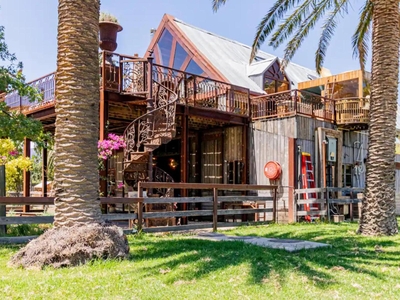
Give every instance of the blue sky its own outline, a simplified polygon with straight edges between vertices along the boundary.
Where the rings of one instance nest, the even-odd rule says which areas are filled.
[[[168,13],[185,22],[237,41],[251,45],[257,24],[273,2],[264,0],[249,0],[245,1],[231,0],[217,13],[213,13],[210,0],[102,0],[101,10],[114,14],[119,20],[124,29],[118,36],[118,48],[116,52],[131,55],[135,53],[143,55],[150,41],[150,29],[158,26],[164,13]],[[5,27],[6,41],[11,51],[16,53],[19,60],[24,63],[24,70],[27,80],[31,80],[55,71],[56,66],[57,32],[57,0],[0,0],[0,24]],[[352,57],[351,42],[351,36],[357,24],[359,7],[350,7],[348,16],[341,20],[328,52],[325,65],[333,74],[350,70],[359,69],[358,61]],[[313,69],[314,65],[314,55],[321,28],[317,28],[309,36],[293,60],[297,63]],[[281,56],[284,49],[273,50],[265,44],[261,49],[267,52]]]

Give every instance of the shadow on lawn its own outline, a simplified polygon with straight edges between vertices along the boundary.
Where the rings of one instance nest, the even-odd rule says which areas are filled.
[[[144,267],[141,271],[147,276],[152,276],[165,270],[175,274],[166,278],[167,283],[171,283],[178,279],[188,281],[201,278],[214,272],[238,265],[245,264],[250,266],[250,273],[236,276],[246,276],[249,284],[259,284],[272,276],[282,284],[288,283],[290,273],[295,270],[320,288],[326,288],[333,284],[337,283],[336,277],[341,276],[339,272],[346,272],[346,276],[352,273],[364,273],[383,280],[391,276],[383,272],[378,273],[367,267],[371,265],[392,267],[400,265],[400,251],[385,251],[384,248],[400,246],[399,241],[395,241],[391,238],[369,238],[356,235],[343,236],[343,229],[340,236],[335,236],[335,231],[329,234],[326,233],[323,226],[317,226],[320,228],[294,234],[277,230],[269,230],[264,237],[289,238],[312,240],[318,238],[318,242],[325,242],[331,244],[333,248],[323,248],[312,250],[304,250],[292,253],[281,250],[264,248],[239,241],[223,241],[217,242],[187,238],[179,239],[167,237],[161,237],[153,239],[134,239],[131,261],[160,259],[159,264]],[[227,281],[236,279],[227,277]]]

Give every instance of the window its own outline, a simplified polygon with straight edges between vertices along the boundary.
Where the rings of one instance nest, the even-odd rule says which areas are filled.
[[[179,43],[177,41],[176,46],[174,59],[173,68],[176,69],[180,69],[188,54],[187,53]]]
[[[165,66],[169,66],[169,60],[170,60],[172,44],[173,38],[170,32],[166,29],[165,28],[157,44],[158,49],[160,54],[161,60],[160,64]]]
[[[185,71],[192,74],[196,75],[200,75],[204,73],[204,72],[192,58],[191,60],[187,67]]]
[[[276,62],[265,72],[264,77],[264,89],[268,94],[280,92],[290,90],[290,84],[286,76],[280,71],[280,67],[278,62]]]
[[[335,82],[328,83],[327,88],[325,92],[326,97],[333,99],[351,98],[359,96],[359,92],[358,79],[354,79],[350,80]]]

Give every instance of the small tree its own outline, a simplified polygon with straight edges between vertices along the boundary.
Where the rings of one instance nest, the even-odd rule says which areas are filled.
[[[32,162],[28,157],[23,157],[13,141],[10,139],[0,139],[0,165],[5,165],[6,175],[6,192],[14,191],[19,194],[22,190],[23,178],[23,171],[31,170],[32,166]]]

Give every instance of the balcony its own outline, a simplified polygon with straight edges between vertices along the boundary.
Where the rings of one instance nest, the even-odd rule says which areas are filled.
[[[369,98],[345,98],[341,99],[335,100],[336,122],[339,128],[348,129],[356,129],[360,130],[367,129],[369,121]]]
[[[179,95],[179,104],[210,110],[245,116],[249,116],[249,90],[205,77],[196,75],[154,64],[152,68],[152,79],[168,87]],[[149,63],[147,59],[103,51],[99,56],[100,87],[105,91],[122,95],[128,95],[143,101],[147,99],[150,87],[148,83],[149,79]],[[11,109],[20,111],[26,114],[39,110],[54,106],[55,98],[55,72],[28,83],[42,93],[42,101],[38,102],[30,102],[27,97],[22,97],[16,92],[9,93],[4,100]]]
[[[291,90],[278,93],[270,94],[252,98],[251,100],[252,112],[252,120],[263,119],[274,119],[300,115],[319,119],[333,123],[335,120],[335,104],[334,100],[330,99],[308,92],[297,90]]]

